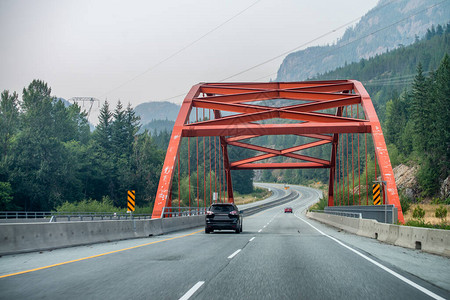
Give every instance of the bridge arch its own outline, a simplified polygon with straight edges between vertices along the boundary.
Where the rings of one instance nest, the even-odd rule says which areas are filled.
[[[359,150],[359,135],[364,134],[365,140],[369,134],[374,144],[375,174],[379,169],[384,189],[384,203],[397,206],[399,222],[404,221],[394,176],[380,123],[369,95],[362,84],[355,80],[334,80],[326,81],[251,83],[201,83],[193,86],[184,99],[173,129],[166,155],[155,200],[152,218],[162,218],[163,208],[172,206],[172,185],[176,165],[179,160],[181,141],[186,138],[197,137],[218,137],[220,144],[226,189],[227,201],[234,202],[230,170],[259,169],[284,169],[325,168],[329,170],[328,206],[332,206],[341,204],[340,198],[345,190],[350,196],[350,186],[349,147],[347,141],[347,153],[344,158],[345,145],[342,137],[351,135],[353,152],[353,137],[357,134]],[[269,135],[296,135],[306,137],[313,140],[284,149],[276,149],[255,144],[250,142],[256,138]],[[228,146],[240,147],[257,152],[254,156],[231,162],[228,155]],[[330,155],[327,159],[302,154],[303,149],[328,146]],[[192,121],[193,108],[212,111],[212,118]],[[289,160],[285,162],[274,162],[273,157],[283,157]],[[342,182],[346,171],[347,170],[347,187]],[[368,200],[369,185],[366,179],[367,184],[365,188]],[[353,184],[352,195],[357,190]],[[345,167],[345,158],[347,158],[347,169]],[[290,120],[280,122],[275,120]],[[357,156],[363,155],[358,151]],[[353,182],[356,175],[352,175]],[[358,191],[361,195],[361,186]]]

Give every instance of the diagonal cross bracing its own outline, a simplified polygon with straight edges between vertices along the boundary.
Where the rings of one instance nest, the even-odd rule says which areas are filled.
[[[381,127],[369,96],[360,82],[351,80],[332,80],[330,81],[245,83],[202,83],[194,86],[185,98],[173,129],[156,196],[153,214],[154,218],[160,218],[163,207],[170,206],[170,200],[175,162],[180,150],[181,140],[188,137],[219,137],[219,146],[223,155],[218,161],[223,164],[223,177],[226,182],[227,201],[234,202],[230,170],[253,169],[293,169],[330,168],[329,192],[328,193],[329,205],[334,205],[336,182],[345,172],[349,173],[349,164],[344,165],[341,155],[344,150],[353,151],[353,134],[371,134],[375,147],[375,153],[383,180],[386,184],[386,202],[397,206],[399,214],[399,221],[404,222],[394,178]],[[302,143],[279,150],[255,144],[259,138],[272,135],[289,135],[304,137],[309,139],[293,139]],[[228,156],[228,146],[232,146],[257,151],[254,156],[231,161]],[[314,147],[328,147],[331,156],[327,159],[305,155],[304,151]],[[196,112],[203,110],[203,119],[192,122],[191,110]],[[346,143],[338,137],[351,135],[351,144]],[[361,108],[362,117],[353,112],[353,107]],[[281,160],[285,162],[273,162],[276,157]],[[263,104],[268,100],[274,100],[268,105]]]

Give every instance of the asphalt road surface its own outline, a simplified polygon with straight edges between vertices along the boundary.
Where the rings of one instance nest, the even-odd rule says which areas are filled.
[[[205,234],[203,227],[161,236],[34,253],[4,256],[0,258],[0,299],[450,299],[450,260],[447,258],[384,244],[372,239],[357,237],[308,219],[304,215],[304,210],[318,198],[318,192],[313,189],[291,186],[300,192],[300,196],[290,203],[261,212],[252,216],[245,217],[241,235],[228,231]],[[284,214],[284,206],[294,207],[294,214]]]

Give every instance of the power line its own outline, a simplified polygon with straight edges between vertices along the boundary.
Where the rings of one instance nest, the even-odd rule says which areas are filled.
[[[239,75],[246,72],[272,61],[283,56],[299,49],[316,41],[337,31],[359,20],[367,14],[358,17],[332,30],[313,39],[303,44],[283,53],[276,56],[270,59],[265,61],[245,70],[240,72],[218,81],[218,82],[222,82],[226,80]],[[370,14],[385,7],[399,0],[393,0],[377,8],[371,9]],[[170,100],[182,96],[186,94],[179,94],[181,95],[174,96],[160,100],[163,101]],[[252,81],[257,81],[264,78],[271,76],[277,72],[270,74],[254,80]],[[253,5],[257,3],[255,2]]]
[[[314,42],[343,28],[359,20],[367,14],[363,15],[358,17],[332,30],[313,39],[294,48],[265,61],[249,68],[228,77],[224,79],[220,80],[220,82],[224,81],[242,74],[247,72],[260,66],[273,61],[281,57],[291,53]],[[379,10],[399,0],[394,0],[389,2],[384,5],[374,9],[370,12],[372,13],[375,11]],[[274,74],[270,74],[261,78],[267,77],[272,75]]]
[[[400,23],[414,16],[424,12],[441,4],[448,0],[445,0],[440,2],[421,10],[406,17],[391,24],[367,34],[347,43],[346,43],[323,54],[317,55],[312,58],[316,58],[321,57],[347,46],[353,43],[375,34]],[[307,45],[346,26],[360,19],[366,15],[363,15],[345,24],[318,37],[295,48],[289,51],[283,53],[263,62],[245,70],[223,79],[217,82],[222,82],[229,79],[249,71],[262,65],[272,61],[280,57]],[[399,0],[394,0],[370,12],[378,10]],[[254,80],[255,81],[277,74],[277,71]],[[185,93],[179,95],[164,99],[164,100],[168,100],[179,97],[186,94]]]
[[[327,55],[351,44],[358,41],[375,34],[386,29],[398,24],[412,17],[424,12],[441,4],[447,1],[448,0],[445,0],[419,11],[404,18],[391,24],[360,37],[356,39],[341,45],[323,54],[317,55],[312,58],[314,59],[320,57],[326,56]],[[255,66],[244,71],[236,74],[225,79],[225,80],[234,77],[254,68],[261,65],[260,63],[259,65]],[[268,75],[259,78],[254,81],[264,78],[277,74],[277,72],[275,72]],[[388,3],[389,4],[393,2]],[[280,56],[276,57],[277,58]]]
[[[376,79],[365,81],[363,81],[365,86],[380,86],[401,85],[406,85],[412,83],[417,75],[418,74],[408,74],[406,75],[394,76]],[[430,71],[425,71],[421,73],[425,75],[432,72],[431,69]]]
[[[262,0],[258,0],[243,10],[233,16],[214,28],[209,31],[200,37],[188,44],[159,62],[152,66],[147,69],[143,72],[126,81],[118,86],[110,90],[102,95],[100,96],[102,97],[120,88],[142,76],[147,73],[151,71],[160,65],[169,60],[190,47],[210,34],[217,30],[249,9],[254,6]],[[175,97],[167,98],[170,99],[177,97],[176,95]]]

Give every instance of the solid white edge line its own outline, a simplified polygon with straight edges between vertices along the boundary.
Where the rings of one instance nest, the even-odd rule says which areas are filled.
[[[239,249],[237,250],[232,254],[229,256],[228,255],[228,259],[231,259],[239,253],[242,249]]]
[[[256,238],[254,237],[252,237],[249,241],[251,242],[252,241]]]
[[[346,245],[340,241],[333,237],[326,234],[317,228],[307,221],[301,218],[296,215],[296,217],[307,224],[313,228],[321,234],[329,238],[344,247],[370,262],[406,283],[422,292],[431,297],[435,299],[442,300],[446,299],[438,295],[419,285],[403,276],[381,264],[363,254],[356,250]]]
[[[190,298],[204,283],[204,281],[200,281],[197,283],[187,292],[180,298],[178,299],[181,300],[186,300]]]

